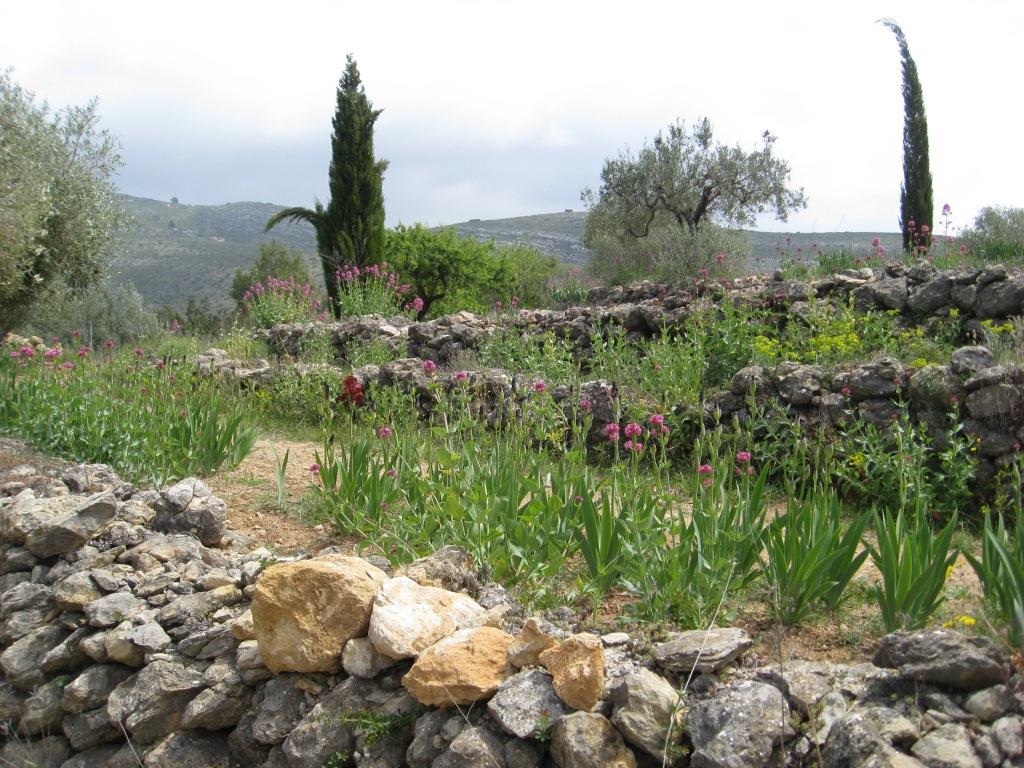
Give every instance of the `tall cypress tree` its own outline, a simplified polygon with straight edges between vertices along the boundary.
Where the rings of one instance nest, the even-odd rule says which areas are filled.
[[[375,110],[365,94],[354,58],[349,54],[346,68],[337,88],[337,106],[333,120],[332,155],[329,171],[330,202],[327,208],[328,222],[339,238],[338,251],[341,259],[361,266],[382,261],[384,251],[384,214],[382,180],[388,162],[374,158],[373,128],[382,110]]]
[[[321,264],[332,313],[337,317],[340,313],[336,273],[345,262],[362,266],[382,261],[384,254],[384,213],[382,183],[387,161],[374,159],[373,128],[382,110],[374,110],[365,93],[356,63],[350,53],[344,73],[339,81],[331,142],[332,157],[329,169],[329,186],[330,198],[326,207],[316,200],[313,209],[299,207],[285,208],[270,218],[264,229],[269,230],[282,221],[303,221],[314,227]]]
[[[902,63],[902,93],[904,101],[903,164],[904,179],[901,191],[900,223],[905,251],[914,246],[914,234],[921,232],[922,225],[927,225],[930,232],[933,224],[933,203],[932,180],[930,171],[927,126],[923,94],[915,62],[911,56],[904,33],[892,19],[885,19],[880,21],[896,35]],[[914,222],[915,230],[911,231],[910,222]]]

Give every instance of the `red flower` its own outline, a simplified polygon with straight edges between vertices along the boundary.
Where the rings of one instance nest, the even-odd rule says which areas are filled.
[[[359,407],[363,405],[365,401],[365,390],[363,386],[354,375],[348,375],[343,381],[343,393],[338,397],[339,402],[350,401],[354,406]]]

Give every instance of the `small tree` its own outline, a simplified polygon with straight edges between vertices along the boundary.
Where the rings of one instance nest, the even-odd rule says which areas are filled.
[[[10,330],[34,302],[49,293],[62,289],[79,292],[100,280],[112,255],[116,231],[126,219],[110,177],[121,164],[116,139],[98,126],[99,118],[94,100],[84,107],[69,107],[51,114],[46,105],[37,103],[34,95],[12,82],[8,71],[0,71],[0,337]]]
[[[282,221],[303,221],[313,226],[332,313],[337,317],[339,313],[336,274],[344,263],[362,266],[382,261],[384,248],[384,216],[382,180],[388,162],[374,158],[373,128],[382,110],[374,110],[365,93],[354,58],[349,54],[345,71],[339,82],[331,143],[332,157],[329,169],[330,199],[326,207],[316,200],[313,209],[298,207],[283,209],[269,219],[266,226],[267,231]]]
[[[299,285],[312,282],[304,255],[298,251],[291,251],[277,240],[272,240],[268,243],[261,243],[259,247],[259,256],[255,264],[248,270],[239,270],[235,273],[230,291],[231,298],[240,306],[245,293],[257,282],[265,283],[268,277],[274,277],[283,280],[293,279]]]
[[[705,118],[696,122],[689,132],[681,121],[669,126],[667,134],[659,133],[651,144],[645,143],[636,156],[623,150],[617,158],[607,160],[601,174],[602,183],[597,195],[587,188],[581,196],[589,208],[588,231],[591,243],[597,236],[618,238],[624,246],[644,242],[657,230],[672,227],[683,232],[690,242],[702,241],[702,232],[710,226],[738,227],[752,223],[757,214],[771,211],[784,222],[792,211],[807,206],[803,191],[789,189],[790,167],[773,153],[775,137],[765,131],[762,148],[748,152],[739,147],[728,147],[714,141],[711,123]],[[591,216],[599,226],[590,226]]]
[[[912,228],[920,232],[924,224],[931,231],[933,224],[933,198],[926,116],[922,90],[916,65],[910,54],[905,35],[899,26],[890,18],[879,21],[894,33],[899,47],[902,64],[902,93],[904,102],[903,159],[903,180],[900,199],[900,224],[905,251],[914,247]]]

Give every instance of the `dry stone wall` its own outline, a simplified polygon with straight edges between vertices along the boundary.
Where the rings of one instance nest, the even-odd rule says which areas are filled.
[[[282,557],[249,548],[225,526],[228,510],[199,480],[190,479],[160,491],[135,489],[104,466],[80,465],[46,473],[24,464],[0,475],[0,719],[4,724],[0,763],[21,768],[210,767],[317,768],[331,766],[504,768],[692,765],[698,768],[764,768],[773,765],[1017,768],[1024,757],[1024,683],[1004,650],[987,638],[946,631],[899,633],[882,638],[872,664],[770,663],[758,654],[758,645],[740,628],[678,632],[652,649],[623,632],[599,635],[569,622],[530,616],[497,584],[483,582],[465,551],[452,546],[397,570],[386,559],[349,557],[331,551]]]

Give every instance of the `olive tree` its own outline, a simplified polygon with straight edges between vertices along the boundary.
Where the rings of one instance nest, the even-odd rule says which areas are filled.
[[[0,71],[0,336],[9,331],[39,298],[58,289],[78,292],[99,281],[112,255],[116,233],[125,216],[110,178],[120,164],[117,140],[106,131],[98,128],[99,118],[95,100],[83,107],[69,107],[53,113],[31,93],[13,82],[8,71]]]
[[[784,222],[791,212],[807,206],[803,190],[789,188],[790,166],[774,154],[775,137],[766,131],[762,137],[762,146],[751,151],[716,143],[710,121],[703,117],[689,129],[679,120],[634,155],[626,149],[604,163],[599,191],[584,190],[582,197],[589,210],[585,245],[607,251],[614,242],[622,249],[621,259],[630,260],[630,254],[641,254],[650,259],[681,261],[695,275],[698,269],[707,269],[714,250],[724,244],[738,246],[740,241],[727,231],[752,224],[758,215],[769,211]],[[676,253],[666,253],[665,248],[673,248]]]

